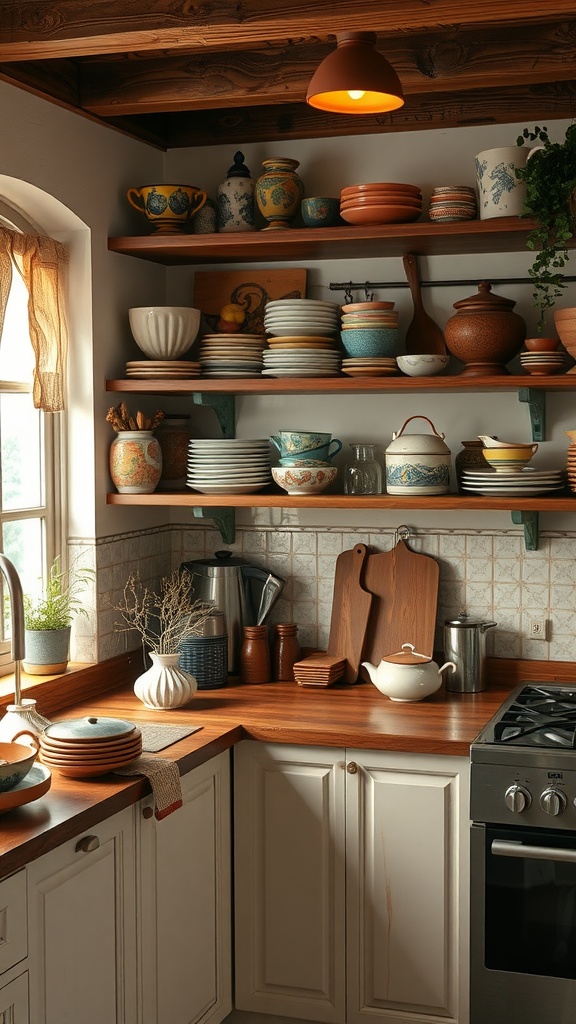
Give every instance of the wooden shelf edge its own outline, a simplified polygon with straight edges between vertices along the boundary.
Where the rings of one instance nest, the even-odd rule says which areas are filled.
[[[113,492],[107,495],[107,505],[169,507],[292,508],[341,509],[351,510],[360,509],[387,510],[391,509],[448,510],[479,510],[533,512],[554,511],[576,512],[576,496],[537,497],[518,499],[507,497],[464,496],[457,494],[433,496],[409,496],[375,495],[357,496],[337,494],[303,495],[295,496],[282,493],[263,493],[236,495],[211,495],[190,491],[163,491],[150,494],[121,494]]]
[[[345,393],[414,392],[423,391],[436,392],[516,391],[522,387],[542,391],[576,391],[576,374],[570,371],[564,374],[546,376],[525,374],[493,377],[453,376],[423,377],[418,378],[399,376],[380,378],[301,378],[265,379],[257,378],[239,379],[235,378],[221,379],[196,378],[187,380],[140,380],[119,378],[106,380],[106,391],[139,394],[192,394],[196,392],[246,394],[305,393]]]

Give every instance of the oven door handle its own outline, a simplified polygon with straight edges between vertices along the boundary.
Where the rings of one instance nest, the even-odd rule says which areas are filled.
[[[493,840],[491,846],[492,855],[535,860],[545,860],[572,863],[576,863],[576,849],[567,849],[551,847],[544,847],[525,844],[521,842],[497,840]]]

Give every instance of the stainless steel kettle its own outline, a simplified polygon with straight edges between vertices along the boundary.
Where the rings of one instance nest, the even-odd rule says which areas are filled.
[[[285,585],[285,580],[270,571],[248,563],[232,555],[230,551],[216,551],[213,558],[199,559],[182,563],[181,567],[190,573],[195,599],[214,602],[214,607],[225,613],[228,638],[228,668],[231,673],[239,671],[239,658],[243,637],[243,626],[248,625],[259,625],[263,624]]]
[[[470,618],[466,613],[462,613],[455,619],[444,622],[444,656],[455,664],[456,668],[452,674],[446,677],[445,686],[447,691],[467,693],[479,692],[486,689],[485,657],[486,653],[486,631],[498,624],[494,621]]]

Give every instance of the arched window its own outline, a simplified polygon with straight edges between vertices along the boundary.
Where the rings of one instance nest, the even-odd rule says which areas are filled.
[[[0,342],[0,548],[14,563],[20,575],[25,593],[32,595],[40,593],[48,567],[62,548],[62,413],[46,413],[33,406],[33,384],[35,357],[30,336],[28,310],[29,294],[21,275],[14,265]],[[0,227],[33,235],[41,234],[37,227],[4,202],[0,202]],[[4,610],[0,640],[0,672],[10,670],[10,623],[8,610]]]

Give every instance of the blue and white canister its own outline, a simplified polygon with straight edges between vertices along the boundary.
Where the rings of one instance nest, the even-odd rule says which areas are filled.
[[[256,230],[255,221],[254,185],[250,172],[244,163],[244,155],[239,150],[234,156],[234,165],[229,168],[227,177],[219,184],[217,198],[217,224],[219,232],[229,232],[252,231]]]

